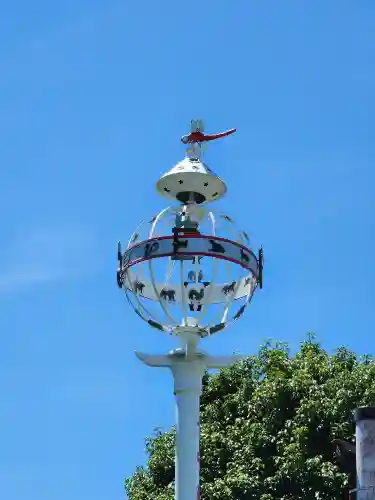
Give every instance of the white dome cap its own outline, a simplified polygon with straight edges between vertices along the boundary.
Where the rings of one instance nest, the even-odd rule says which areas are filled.
[[[156,184],[156,191],[162,196],[170,200],[176,200],[182,203],[193,202],[200,204],[217,200],[225,194],[227,189],[225,183],[206,165],[199,158],[193,158],[187,157],[180,162],[161,177]]]

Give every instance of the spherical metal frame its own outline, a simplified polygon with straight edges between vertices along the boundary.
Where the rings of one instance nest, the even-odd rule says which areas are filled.
[[[171,207],[167,207],[153,219],[148,239],[135,243],[134,236],[130,239],[127,250],[121,255],[118,273],[118,282],[123,289],[129,302],[140,317],[152,327],[172,334],[179,335],[183,329],[194,329],[200,337],[205,337],[221,330],[240,318],[249,303],[258,284],[261,285],[262,273],[262,255],[260,250],[257,258],[252,250],[244,245],[226,238],[185,231],[172,235],[154,237],[153,233],[157,223],[160,219]],[[249,272],[245,277],[229,283],[213,284],[209,282],[203,285],[190,287],[183,279],[182,274],[177,287],[166,289],[156,283],[153,275],[152,264],[153,259],[167,258],[177,261],[191,260],[206,257],[212,258],[214,263],[219,259],[234,263]],[[212,303],[223,304],[224,312],[220,321],[216,323],[200,324],[208,307]],[[204,309],[196,324],[189,323],[186,313],[186,307],[190,297]],[[163,323],[148,310],[144,303],[144,299],[158,301],[166,316],[170,320],[168,324]],[[132,268],[142,262],[148,262],[149,274],[151,278],[150,282],[138,282]],[[177,321],[170,315],[167,305],[172,301],[180,305],[184,313],[181,322]],[[227,316],[230,305],[239,298],[244,298],[244,303],[229,320]]]

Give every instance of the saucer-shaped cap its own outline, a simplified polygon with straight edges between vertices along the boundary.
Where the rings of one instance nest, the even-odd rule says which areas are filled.
[[[226,185],[210,168],[198,159],[187,157],[171,169],[160,178],[156,184],[156,189],[159,194],[164,197],[171,200],[176,200],[181,203],[194,202],[198,204],[217,200],[225,194],[226,190]]]

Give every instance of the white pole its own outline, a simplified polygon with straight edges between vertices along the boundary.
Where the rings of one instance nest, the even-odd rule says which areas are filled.
[[[173,358],[171,369],[174,379],[174,392],[176,400],[176,441],[175,500],[195,500],[199,499],[199,440],[200,434],[199,430],[200,398],[202,387],[202,379],[205,369],[204,359],[196,358],[188,361],[185,356]]]
[[[153,367],[169,367],[174,377],[174,392],[176,400],[176,443],[175,466],[175,500],[199,500],[200,496],[199,477],[199,447],[200,429],[199,425],[200,409],[200,397],[202,389],[202,379],[206,368],[221,368],[227,366],[240,359],[240,356],[218,356],[213,357],[198,353],[196,353],[194,343],[189,350],[178,349],[166,355],[149,355],[136,352],[137,357],[146,364]]]

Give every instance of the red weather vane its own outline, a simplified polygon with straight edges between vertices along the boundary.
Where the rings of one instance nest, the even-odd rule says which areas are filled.
[[[232,134],[236,132],[236,128],[231,129],[221,133],[213,134],[204,134],[204,128],[202,120],[191,120],[191,131],[188,135],[184,135],[181,139],[182,144],[202,143],[218,139]]]

